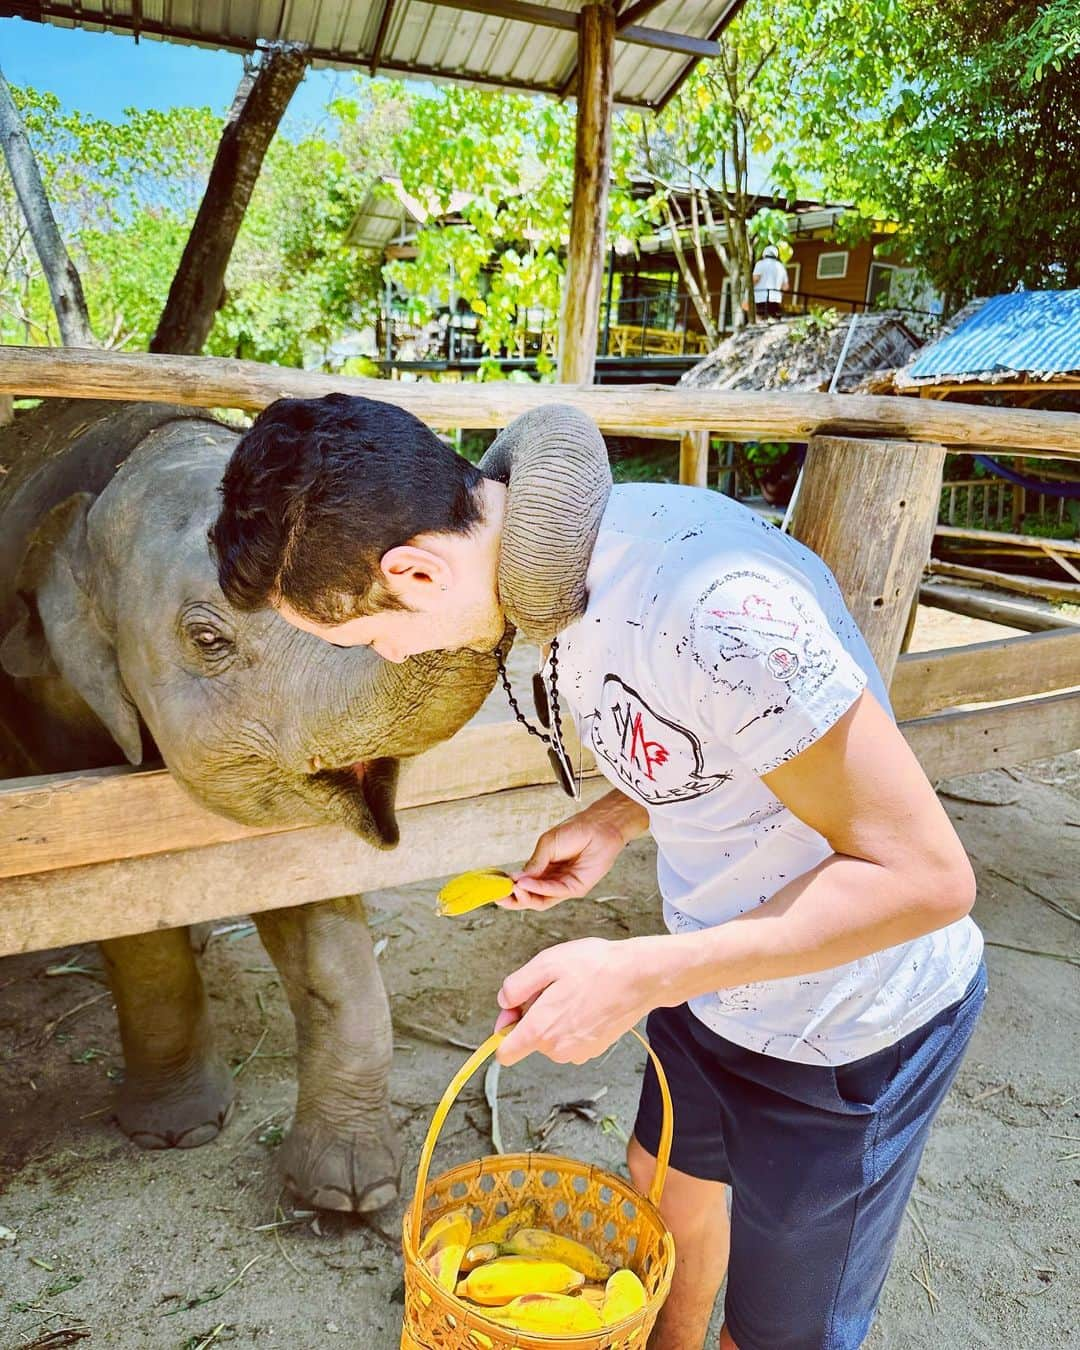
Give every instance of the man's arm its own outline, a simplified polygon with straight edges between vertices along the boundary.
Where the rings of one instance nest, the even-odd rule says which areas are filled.
[[[816,743],[762,779],[783,803],[829,842],[835,852],[812,871],[790,882],[768,900],[737,919],[691,934],[653,936],[613,942],[590,939],[550,948],[505,981],[498,1000],[504,1010],[529,1009],[500,1049],[500,1059],[509,1064],[537,1050],[558,1061],[582,1062],[600,1053],[653,1007],[670,1006],[721,988],[815,972],[843,964],[941,928],[968,913],[974,901],[974,879],[962,845],[900,731],[870,693],[865,693]]]

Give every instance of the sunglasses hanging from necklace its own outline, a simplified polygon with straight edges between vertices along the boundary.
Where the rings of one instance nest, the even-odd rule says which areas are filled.
[[[558,781],[564,792],[573,799],[580,799],[580,784],[574,772],[564,745],[557,685],[558,639],[552,638],[548,663],[550,674],[550,695],[545,684],[542,672],[535,673],[532,678],[533,699],[535,712],[543,731],[532,725],[521,711],[511,686],[502,655],[497,658],[500,678],[516,721],[547,746],[547,756]]]

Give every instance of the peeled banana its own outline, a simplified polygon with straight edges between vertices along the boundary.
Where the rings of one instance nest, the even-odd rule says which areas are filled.
[[[585,1277],[579,1272],[560,1262],[512,1255],[499,1258],[473,1270],[456,1288],[457,1296],[485,1307],[496,1307],[516,1301],[520,1296],[537,1293],[568,1294],[584,1285]]]
[[[612,1274],[606,1283],[604,1300],[600,1315],[604,1325],[611,1325],[638,1312],[645,1307],[647,1300],[646,1292],[640,1280],[634,1272],[624,1268]]]
[[[453,1291],[457,1283],[463,1257],[472,1237],[472,1226],[470,1216],[464,1211],[454,1211],[443,1216],[432,1225],[421,1243],[420,1256],[438,1285],[448,1292]]]
[[[519,1296],[504,1307],[487,1309],[483,1315],[494,1321],[517,1330],[555,1335],[593,1332],[601,1329],[603,1325],[600,1315],[581,1298],[569,1297],[563,1294],[538,1292]]]
[[[581,1273],[587,1280],[599,1282],[608,1280],[612,1273],[611,1267],[600,1259],[591,1249],[576,1240],[556,1234],[545,1229],[531,1228],[522,1228],[513,1233],[501,1246],[504,1253],[560,1262]]]
[[[498,869],[482,869],[466,872],[452,879],[437,894],[437,911],[442,916],[459,916],[511,895],[513,891],[514,881],[507,873]]]

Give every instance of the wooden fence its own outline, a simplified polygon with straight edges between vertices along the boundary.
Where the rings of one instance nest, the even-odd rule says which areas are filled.
[[[282,394],[315,395],[343,388],[405,406],[438,427],[493,427],[544,401],[573,402],[606,427],[648,433],[681,428],[683,473],[697,476],[710,430],[731,439],[808,439],[807,468],[792,528],[831,565],[885,676],[904,732],[931,780],[1039,758],[1080,745],[1080,628],[896,658],[929,547],[940,497],[943,447],[1000,446],[1061,458],[1080,458],[1080,417],[902,399],[815,395],[737,395],[647,387],[610,390],[544,386],[447,386],[361,381],[210,359],[4,348],[0,350],[0,394],[127,398],[256,409]],[[567,801],[553,785],[542,747],[511,721],[474,725],[406,766],[400,793],[402,845],[384,854],[334,825],[259,831],[213,815],[185,795],[167,773],[119,768],[0,783],[0,955],[172,926],[234,913],[240,901],[248,912],[420,880],[478,864],[497,864],[526,856],[538,832],[567,813]],[[586,755],[585,800],[603,790]]]

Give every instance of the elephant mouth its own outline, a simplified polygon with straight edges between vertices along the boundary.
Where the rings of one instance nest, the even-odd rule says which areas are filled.
[[[296,791],[324,816],[349,829],[380,848],[393,848],[399,841],[400,835],[395,808],[399,763],[395,758],[376,758],[365,761],[358,761],[340,768],[319,768],[305,775]]]

